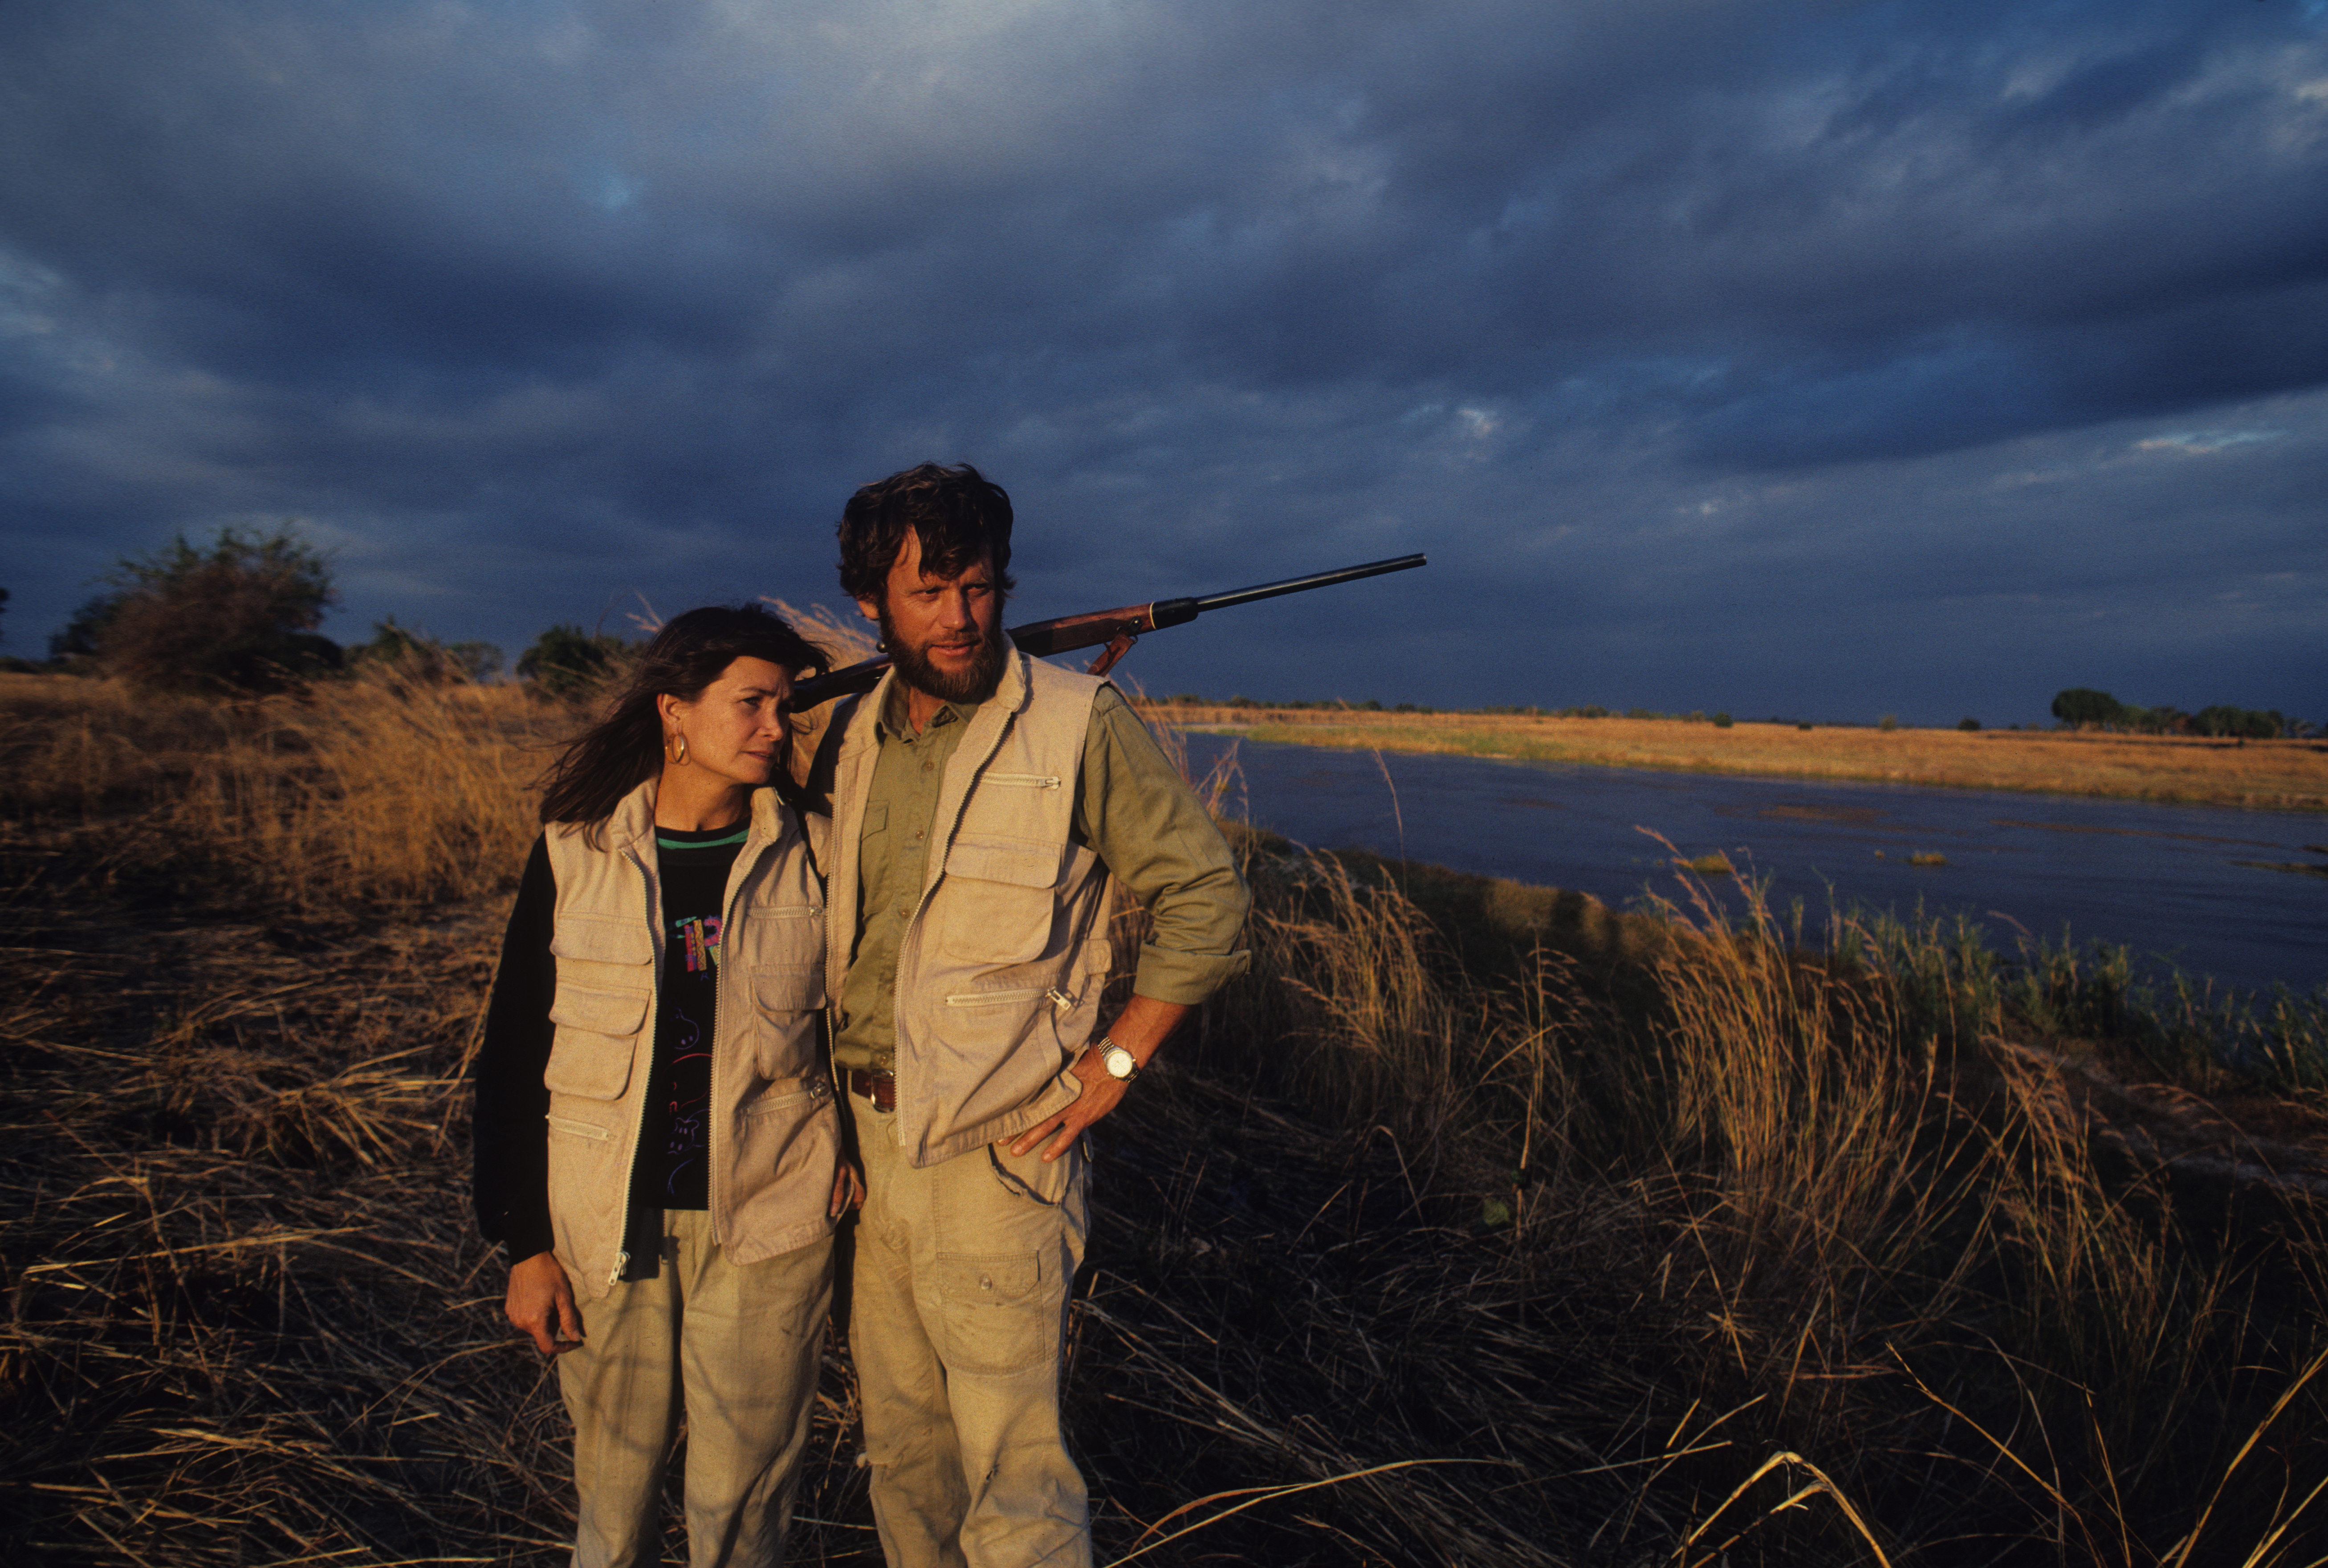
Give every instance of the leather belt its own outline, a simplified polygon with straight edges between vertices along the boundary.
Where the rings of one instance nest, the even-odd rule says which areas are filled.
[[[887,1113],[895,1111],[896,1100],[896,1082],[893,1070],[850,1068],[845,1073],[848,1090],[870,1101],[878,1111]]]

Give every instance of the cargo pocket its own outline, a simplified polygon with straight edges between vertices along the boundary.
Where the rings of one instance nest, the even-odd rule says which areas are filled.
[[[944,1362],[950,1370],[992,1375],[1018,1373],[1039,1365],[1052,1350],[1058,1312],[1053,1292],[1046,1289],[1041,1253],[940,1254],[936,1262],[947,1347]]]
[[[549,1014],[556,1028],[551,1051],[544,1070],[544,1084],[552,1093],[605,1102],[621,1098],[629,1084],[636,1043],[644,1023],[648,997],[630,991],[596,991],[561,985]]]
[[[955,885],[949,899],[943,945],[949,954],[976,963],[1006,964],[1033,962],[1048,951],[1056,910],[1055,890],[1062,870],[1063,852],[1059,847],[1043,841],[963,836],[956,840],[945,859],[945,877]]]

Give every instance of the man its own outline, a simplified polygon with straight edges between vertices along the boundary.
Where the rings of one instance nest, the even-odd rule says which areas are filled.
[[[891,1568],[1089,1563],[1086,1489],[1062,1441],[1058,1401],[1067,1294],[1088,1232],[1082,1132],[1111,1113],[1190,1008],[1248,963],[1235,944],[1249,900],[1217,828],[1118,694],[1103,681],[1028,659],[1002,633],[1013,514],[1006,493],[970,467],[925,464],[857,492],[840,522],[842,585],[880,629],[894,670],[860,703],[834,716],[827,973],[835,1009],[834,1059],[846,1082],[868,1187],[856,1240],[850,1339],[859,1374],[875,1516]],[[1132,998],[1103,1033],[1095,1025],[1112,957],[1106,913],[1111,873],[1151,911],[1153,935],[1140,953]]]

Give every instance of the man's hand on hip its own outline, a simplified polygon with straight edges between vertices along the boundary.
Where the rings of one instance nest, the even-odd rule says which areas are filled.
[[[1068,1151],[1081,1133],[1112,1112],[1124,1097],[1130,1084],[1109,1074],[1099,1051],[1087,1049],[1069,1070],[1082,1086],[1077,1098],[1055,1115],[1026,1131],[1009,1146],[1011,1154],[1022,1155],[1039,1147],[1045,1162],[1055,1160]],[[1135,994],[1104,1037],[1128,1051],[1143,1068],[1190,1009],[1188,1006]]]

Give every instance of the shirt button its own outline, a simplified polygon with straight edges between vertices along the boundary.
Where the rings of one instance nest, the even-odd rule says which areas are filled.
[[[932,771],[932,764],[925,760],[921,765],[921,771],[927,773]]]

